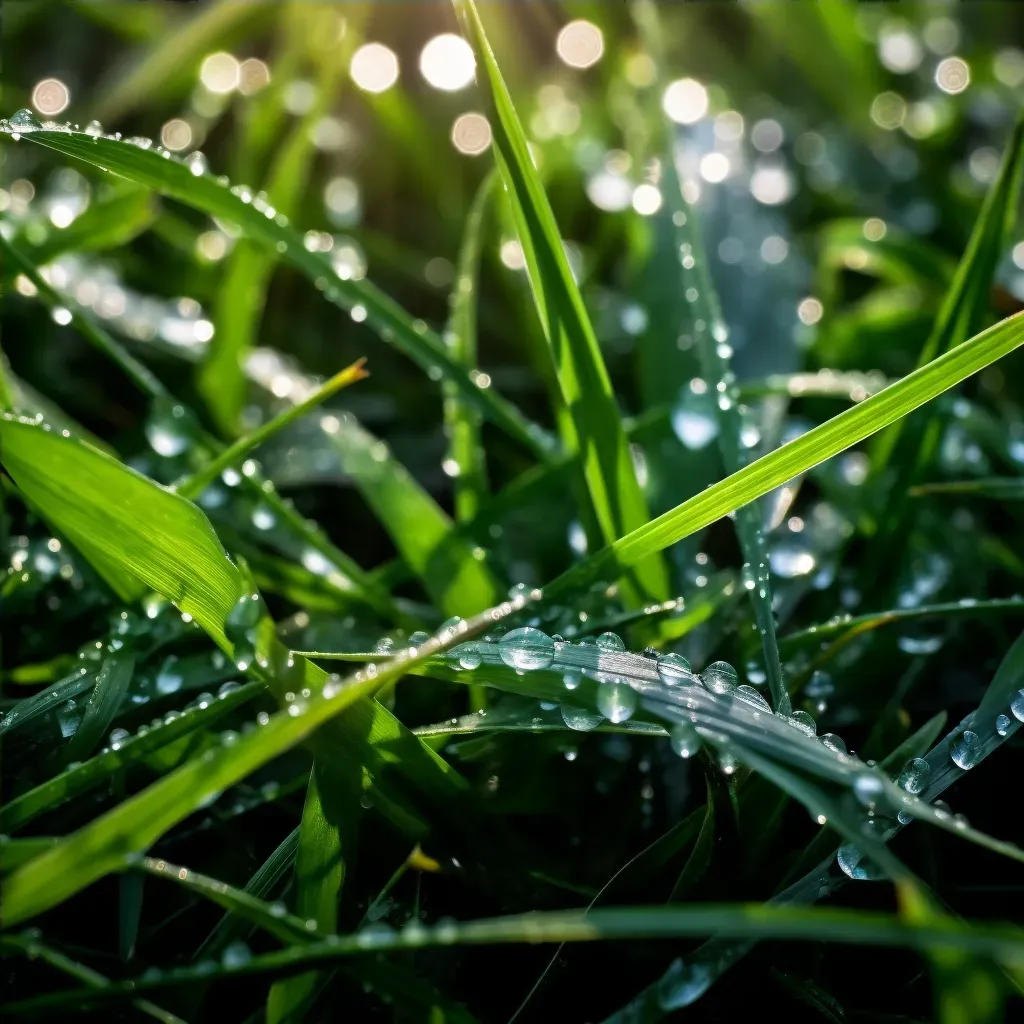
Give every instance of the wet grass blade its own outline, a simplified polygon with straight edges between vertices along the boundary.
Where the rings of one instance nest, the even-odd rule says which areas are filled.
[[[477,363],[477,305],[479,266],[486,214],[495,194],[498,181],[496,172],[491,172],[479,187],[467,217],[452,291],[449,299],[450,311],[445,339],[454,358],[469,369]],[[477,409],[466,403],[454,385],[446,384],[444,412],[446,432],[449,438],[449,458],[452,463],[455,520],[460,523],[470,521],[477,514],[486,495],[487,485],[484,450],[480,438],[480,417]]]
[[[109,780],[129,766],[142,762],[154,752],[201,728],[208,728],[228,713],[265,690],[263,683],[253,682],[226,693],[204,708],[196,707],[190,709],[174,720],[142,730],[102,753],[74,767],[70,767],[40,785],[5,802],[0,809],[0,829],[7,833],[22,827],[41,815],[52,810]]]
[[[591,942],[636,939],[666,939],[713,934],[740,938],[822,942],[928,950],[943,948],[971,952],[1014,965],[1024,956],[1024,931],[1012,924],[962,921],[948,916],[919,923],[876,911],[813,908],[767,904],[704,904],[672,907],[654,906],[544,912],[475,921],[450,922],[414,930],[352,934],[253,958],[247,963],[220,971],[223,978],[249,976],[266,972],[289,973],[359,954],[445,945],[468,946],[519,943]],[[197,968],[176,968],[157,976],[114,985],[100,994],[78,989],[3,1007],[9,1012],[63,1005],[80,1000],[92,1004],[119,998],[132,991],[147,992],[182,985],[204,976]]]
[[[636,477],[608,373],[581,296],[571,272],[554,215],[535,168],[522,127],[496,61],[473,0],[454,0],[456,11],[476,52],[492,108],[496,159],[508,195],[528,271],[530,285],[569,417],[563,421],[572,425],[565,440],[570,451],[579,452],[589,495],[603,537],[608,543],[641,526],[648,518],[646,503]],[[668,597],[667,575],[660,556],[654,553],[630,566],[632,602]]]
[[[249,434],[227,447],[199,471],[176,485],[175,490],[184,497],[194,499],[225,470],[239,464],[250,452],[345,388],[369,376],[368,372],[364,369],[365,361],[361,359],[333,376],[309,397],[285,410]]]
[[[128,650],[115,650],[108,652],[98,673],[81,721],[64,754],[65,762],[79,761],[87,757],[106,734],[126,695],[131,682],[135,666],[135,657]]]
[[[248,238],[274,253],[322,290],[329,301],[336,303],[404,353],[433,378],[451,381],[465,398],[487,418],[544,459],[555,450],[552,438],[491,389],[489,380],[471,373],[453,359],[442,339],[423,322],[412,318],[403,308],[367,280],[341,279],[326,255],[306,249],[302,238],[271,206],[240,185],[233,189],[207,173],[203,163],[194,158],[186,162],[115,139],[67,130],[21,130],[22,138],[141,184],[203,212],[237,225]]]
[[[625,568],[693,533],[889,425],[981,369],[1024,344],[1024,314],[1018,314],[991,327],[871,397],[768,454],[649,523],[577,564],[545,589],[548,596],[569,592],[599,579],[616,579]]]

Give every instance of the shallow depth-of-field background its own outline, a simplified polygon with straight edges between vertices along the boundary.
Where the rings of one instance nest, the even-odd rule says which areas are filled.
[[[1013,4],[526,2],[6,2],[0,15],[0,345],[0,712],[3,1005],[7,1019],[434,1022],[731,1020],[754,1009],[794,1021],[1012,1022],[1024,1008],[1020,723],[1024,710],[1024,301],[1024,10]]]

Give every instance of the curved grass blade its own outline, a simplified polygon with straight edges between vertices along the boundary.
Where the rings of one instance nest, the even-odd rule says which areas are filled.
[[[726,472],[734,473],[750,461],[751,448],[743,442],[745,408],[741,404],[731,365],[732,348],[727,344],[728,332],[710,275],[708,259],[703,249],[695,206],[686,201],[675,162],[675,147],[667,117],[663,118],[670,146],[663,162],[664,188],[675,228],[681,276],[688,311],[683,325],[696,344],[706,394],[714,397],[707,401],[715,421],[718,445]],[[782,713],[789,713],[792,704],[785,684],[776,636],[768,553],[761,526],[762,512],[755,501],[736,509],[735,528],[745,563],[743,573],[762,644],[773,707]],[[655,65],[661,64],[662,36],[655,5],[633,6],[647,51],[655,55]]]
[[[89,755],[108,730],[128,690],[135,667],[135,657],[127,651],[116,650],[108,652],[99,671],[82,719],[64,754],[65,761],[70,762],[80,760]]]
[[[655,550],[661,550],[768,492],[894,422],[981,369],[1024,344],[1024,314],[1017,314],[975,336],[871,397],[768,454],[621,539],[581,561],[545,588],[548,598],[602,579],[613,579]]]
[[[207,173],[201,160],[183,161],[109,137],[95,136],[62,128],[44,129],[23,125],[13,128],[5,121],[0,129],[148,187],[213,216],[237,225],[246,237],[273,252],[315,284],[331,302],[336,303],[411,358],[433,378],[451,381],[482,414],[543,459],[554,452],[554,443],[547,433],[527,419],[490,387],[490,378],[468,372],[451,357],[443,341],[421,321],[412,319],[401,306],[367,280],[342,279],[324,254],[307,250],[300,236],[267,202],[243,186],[230,187]]]
[[[241,736],[230,734],[228,742],[205,752],[63,840],[54,850],[39,857],[12,875],[7,882],[2,913],[5,926],[11,926],[65,900],[104,875],[130,865],[133,856],[145,850],[164,833],[210,799],[282,753],[311,736],[320,727],[343,711],[349,712],[338,720],[363,764],[375,764],[375,758],[366,738],[374,733],[372,702],[362,700],[459,640],[522,608],[526,601],[520,598],[476,617],[404,653],[382,667],[371,664],[345,681],[329,676],[305,659],[294,660],[279,644],[268,653],[268,678],[310,691],[311,697],[294,699],[287,709],[272,716],[257,730]],[[408,762],[405,769],[423,772],[424,764],[442,765],[435,755],[424,747],[425,762]]]
[[[919,922],[876,911],[813,908],[767,904],[704,904],[672,907],[656,906],[544,912],[465,922],[449,922],[400,931],[364,931],[253,958],[248,963],[222,970],[221,977],[240,977],[269,972],[292,973],[310,966],[360,954],[449,945],[469,946],[526,942],[543,943],[679,938],[713,933],[741,938],[833,942],[844,945],[873,945],[924,950],[947,948],[984,955],[1013,966],[1024,957],[1024,931],[1012,924],[965,921],[947,917]],[[142,977],[95,994],[86,990],[59,993],[3,1007],[9,1012],[63,1005],[79,999],[89,1005],[118,998],[133,991],[148,992],[192,982],[203,975],[197,968],[177,968],[151,979]]]
[[[146,727],[100,754],[76,766],[70,767],[38,786],[4,803],[0,808],[0,830],[11,832],[29,823],[37,817],[94,788],[131,765],[144,761],[152,753],[201,728],[207,728],[227,714],[265,690],[263,683],[252,682],[232,690],[225,690],[218,699],[204,707],[197,706],[186,710],[179,716],[158,726]]]
[[[306,399],[290,407],[225,449],[200,470],[176,485],[174,489],[185,498],[194,499],[225,470],[239,463],[249,453],[288,426],[345,388],[369,376],[364,368],[365,360],[361,359],[336,374]]]
[[[35,960],[41,960],[66,975],[93,989],[102,989],[112,984],[105,975],[71,959],[57,950],[44,944],[34,935],[27,936],[4,936],[0,942],[7,953],[16,952]],[[182,1019],[145,999],[132,1000],[132,1005],[142,1013],[164,1024],[187,1024]]]
[[[473,0],[454,0],[455,9],[484,71],[488,94],[495,116],[492,120],[496,159],[509,197],[534,299],[569,416],[564,418],[567,449],[580,455],[590,500],[604,539],[610,542],[641,526],[648,518],[646,503],[636,477],[608,373],[581,296],[572,275],[555,218],[528,149],[527,140],[497,64]],[[667,575],[660,555],[654,554],[629,566],[631,604],[668,597]]]
[[[478,188],[466,220],[453,289],[449,298],[450,312],[445,338],[453,357],[469,369],[477,363],[477,304],[479,265],[485,217],[498,183],[497,172],[491,171]],[[486,494],[487,486],[484,452],[480,437],[480,417],[477,409],[466,403],[454,386],[445,383],[444,417],[452,468],[455,520],[460,523],[471,521],[477,514]]]
[[[278,254],[247,240],[240,241],[230,255],[217,299],[214,317],[215,331],[198,376],[198,386],[221,430],[230,436],[236,434],[245,394],[244,363],[254,345],[269,286]],[[268,201],[281,215],[293,219],[309,177],[315,154],[315,125],[330,112],[359,36],[355,26],[340,22],[346,28],[338,46],[328,47],[315,82],[316,99],[296,122],[278,150],[264,183]],[[312,36],[328,38],[338,30],[338,17],[332,9],[313,7],[299,8],[292,14]]]
[[[86,666],[80,666],[47,688],[18,702],[0,721],[0,736],[5,736],[51,710],[91,688],[95,684],[96,671]]]

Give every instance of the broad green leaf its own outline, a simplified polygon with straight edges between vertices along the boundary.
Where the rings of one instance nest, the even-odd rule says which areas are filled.
[[[511,205],[534,299],[555,368],[561,394],[569,414],[564,420],[566,448],[580,456],[591,502],[605,542],[611,542],[642,525],[648,518],[646,503],[638,483],[608,373],[581,296],[571,272],[554,215],[535,168],[524,133],[473,0],[454,0],[456,11],[477,54],[494,114],[495,155]],[[631,603],[667,597],[668,586],[663,563],[657,554],[629,566]]]
[[[853,445],[918,408],[962,380],[1024,344],[1024,314],[1014,315],[953,349],[871,397],[750,464],[705,491],[577,564],[545,589],[548,597],[587,585],[595,580],[616,578],[627,567],[693,533]]]
[[[553,442],[543,430],[525,419],[517,409],[495,393],[485,375],[470,374],[452,358],[441,338],[421,320],[414,320],[395,301],[366,280],[342,279],[326,255],[306,249],[301,236],[260,196],[241,186],[232,187],[206,172],[204,161],[194,156],[184,161],[108,137],[67,130],[28,129],[20,127],[21,137],[165,194],[209,215],[237,225],[248,238],[277,255],[321,289],[329,301],[336,303],[400,350],[434,378],[451,381],[484,416],[543,458],[553,451]],[[5,121],[4,128],[9,135],[12,131]]]
[[[58,435],[33,421],[25,422],[6,414],[0,420],[0,460],[20,488],[56,527],[87,552],[95,551],[171,601],[200,624],[220,645],[225,646],[224,623],[239,596],[241,581],[203,513],[197,507],[85,443]]]

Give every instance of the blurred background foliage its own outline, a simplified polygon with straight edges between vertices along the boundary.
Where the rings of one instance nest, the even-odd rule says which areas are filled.
[[[749,449],[769,450],[916,367],[1020,111],[1024,85],[1024,7],[1011,3],[658,4],[659,27],[645,3],[530,2],[480,5],[630,429],[631,454],[653,515],[673,507],[724,475],[692,338],[681,327],[685,305],[663,163],[669,125],[686,198],[697,208],[738,377],[753,411]],[[435,627],[450,611],[417,561],[417,539],[463,524],[461,543],[488,567],[479,589],[544,585],[592,547],[595,533],[567,476],[543,472],[525,446],[485,424],[486,494],[459,509],[460,472],[443,387],[352,315],[323,300],[308,279],[238,236],[232,225],[26,144],[0,147],[0,229],[142,359],[203,421],[196,425],[134,390],[11,266],[4,266],[4,349],[18,393],[57,407],[140,470],[167,484],[190,469],[190,437],[202,427],[230,441],[311,392],[320,378],[366,355],[371,377],[342,394],[332,426],[315,414],[261,449],[255,465],[388,595],[388,608],[360,606],[261,499],[225,477],[200,499],[229,551],[245,555],[271,607],[299,648],[364,651],[410,620]],[[493,165],[489,114],[452,9],[444,3],[6,1],[2,15],[3,113],[22,109],[150,141],[264,197],[347,279],[367,278],[434,330],[445,330],[466,222],[475,206],[482,219],[475,358],[483,381],[549,430],[557,426],[557,390],[504,193],[484,183]],[[1024,572],[1019,482],[1024,464],[1024,362],[1018,352],[940,400],[942,437],[898,552],[879,562],[881,509],[861,497],[872,450],[844,453],[763,502],[783,654],[801,706],[869,757],[882,757],[937,711],[957,719],[976,703],[1020,626],[1014,606]],[[445,749],[493,810],[516,824],[523,860],[482,896],[452,872],[404,878],[380,910],[395,923],[423,909],[459,916],[580,904],[634,854],[706,800],[696,771],[643,738],[555,733],[466,739]],[[3,705],[9,710],[29,685],[55,679],[119,606],[89,567],[13,500],[4,514],[10,571],[3,593]],[[932,1020],[931,995],[915,956],[808,945],[761,950],[690,1012],[708,1021],[729,1018],[761,991],[793,1019]],[[297,751],[173,836],[174,857],[242,885],[297,822],[310,766]],[[667,551],[673,586],[696,610],[660,638],[696,663],[727,656],[756,685],[765,679],[735,577],[741,560],[731,528],[721,523]],[[175,888],[147,886],[143,928],[124,923],[142,900],[109,880],[80,898],[79,918],[54,925],[70,946],[97,949],[108,970],[190,956],[216,918],[211,906],[181,905]],[[657,946],[572,949],[525,1012],[525,1019],[602,1019],[651,981],[668,960]],[[803,812],[759,844],[756,815],[719,825],[714,856],[694,866],[700,898],[766,898],[809,836]],[[485,1020],[508,1019],[548,959],[545,951],[521,947],[418,953],[414,965]],[[932,833],[907,840],[905,853],[958,913],[1019,919],[1020,877],[995,856]],[[156,636],[125,725],[232,679],[186,631]],[[957,793],[978,826],[1019,840],[1020,817],[999,780],[1019,778],[1020,745]],[[376,821],[364,835],[346,924],[354,925],[401,858],[402,841]],[[1024,239],[1019,223],[1001,246],[976,330],[1024,307]],[[48,743],[74,735],[65,705],[45,710],[34,734],[4,748],[9,791],[35,785]],[[945,611],[822,648],[802,630],[837,616],[937,605]],[[407,725],[427,725],[467,710],[461,689],[426,680],[390,699]],[[265,995],[242,988],[208,999],[197,1018],[246,1019]],[[330,983],[367,1019],[412,1018],[340,976]],[[617,601],[598,593],[569,611],[570,633],[623,616]],[[103,790],[49,828],[67,832],[118,794]],[[623,899],[664,899],[654,879],[630,878]],[[889,906],[889,893],[859,888],[857,906]],[[187,744],[147,767],[159,773],[188,756]],[[20,996],[41,984],[38,964],[18,976]],[[1004,605],[971,617],[974,601]],[[322,1000],[311,1019],[334,1019]]]

